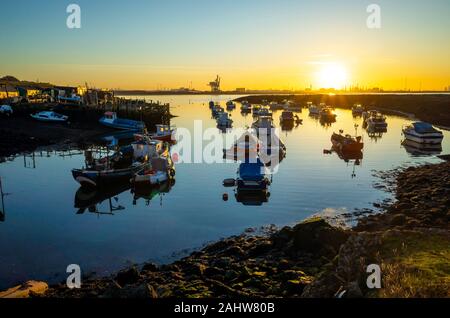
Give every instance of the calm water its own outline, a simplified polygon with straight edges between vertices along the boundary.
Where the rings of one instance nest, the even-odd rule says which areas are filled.
[[[354,119],[350,111],[337,109],[337,122],[326,128],[309,116],[305,108],[300,116],[305,122],[291,131],[281,133],[281,138],[286,144],[287,154],[273,178],[268,202],[258,206],[248,206],[236,201],[232,188],[223,188],[222,179],[236,177],[237,163],[209,164],[177,164],[176,184],[170,189],[148,195],[151,200],[139,199],[135,203],[129,189],[117,189],[119,193],[97,205],[97,212],[109,212],[114,208],[113,215],[86,212],[78,214],[74,203],[78,185],[72,178],[70,170],[84,165],[84,155],[78,154],[64,157],[54,153],[40,157],[37,152],[35,159],[21,156],[0,164],[0,174],[6,195],[4,199],[5,211],[4,219],[0,224],[0,289],[27,279],[64,280],[67,264],[79,264],[85,274],[94,272],[99,275],[106,275],[131,263],[140,263],[145,261],[168,262],[185,254],[188,250],[200,247],[207,242],[243,232],[246,228],[274,224],[281,226],[299,221],[319,212],[343,213],[358,208],[366,208],[387,197],[386,193],[373,188],[373,170],[384,170],[404,165],[440,161],[434,156],[413,156],[401,146],[401,127],[409,121],[399,117],[388,117],[389,130],[380,138],[371,138],[363,131],[365,145],[364,158],[359,166],[343,161],[335,154],[324,154],[322,150],[331,148],[330,135],[340,129],[353,134],[355,123],[361,124],[361,118]],[[178,115],[172,122],[178,127],[193,129],[194,120],[203,120],[203,127],[216,127],[208,107],[209,96],[153,96],[148,98],[170,103],[173,114]],[[252,115],[240,116],[239,105],[232,113],[235,127],[252,125]],[[450,153],[450,133],[445,131],[443,153]],[[214,99],[223,102],[233,97],[222,96]],[[274,122],[278,124],[280,111],[274,113]],[[224,193],[230,194],[226,203],[221,198]]]

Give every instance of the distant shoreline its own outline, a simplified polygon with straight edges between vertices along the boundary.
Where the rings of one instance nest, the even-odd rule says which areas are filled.
[[[354,104],[361,104],[366,110],[375,109],[387,114],[395,114],[425,121],[444,128],[450,127],[450,94],[339,94],[335,95],[323,94],[315,94],[313,95],[267,95],[251,96],[249,95],[235,99],[236,102],[246,100],[254,104],[262,103],[263,100],[281,102],[286,99],[305,106],[307,102],[311,102],[315,104],[324,103],[333,107],[348,109],[352,108]]]
[[[413,92],[397,91],[375,92],[313,92],[291,92],[249,91],[242,92],[230,91],[223,91],[218,93],[214,93],[205,91],[193,92],[162,91],[121,90],[119,91],[114,91],[116,96],[127,96],[131,95],[138,96],[147,96],[170,95],[183,95],[187,96],[192,95],[197,95],[220,96],[229,95],[262,96],[309,96],[322,95],[326,96],[331,95],[399,95],[450,95],[450,92],[442,91],[421,91]]]

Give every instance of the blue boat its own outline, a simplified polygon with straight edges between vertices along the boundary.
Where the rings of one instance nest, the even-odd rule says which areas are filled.
[[[102,118],[98,121],[103,125],[117,129],[126,130],[135,130],[137,131],[145,129],[145,124],[142,122],[128,119],[124,119],[118,118],[116,113],[114,112],[106,112]]]
[[[270,181],[267,177],[265,171],[265,166],[258,158],[257,161],[253,163],[251,162],[244,162],[240,164],[239,171],[239,176],[237,179],[237,187],[238,191],[266,191],[270,185]]]

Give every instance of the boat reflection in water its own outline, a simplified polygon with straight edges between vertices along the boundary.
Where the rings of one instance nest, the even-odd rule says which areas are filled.
[[[100,215],[105,214],[110,215],[114,215],[114,212],[126,209],[122,206],[117,204],[119,199],[118,195],[130,189],[132,185],[128,182],[123,182],[121,183],[115,183],[108,187],[99,188],[91,187],[80,187],[77,191],[75,197],[75,208],[78,208],[77,214],[84,214],[86,211]],[[101,211],[98,206],[102,204],[104,201],[108,201],[108,209],[105,211]]]
[[[4,222],[6,218],[6,213],[5,208],[4,199],[7,194],[4,193],[3,190],[2,180],[0,176],[0,202],[1,200],[0,209],[0,222]]]
[[[162,200],[164,195],[170,192],[174,186],[176,182],[173,177],[165,182],[155,185],[138,186],[134,186],[131,191],[134,195],[133,201],[133,205],[136,205],[138,200],[143,199],[148,207],[150,203],[156,196],[160,196],[160,205],[162,205]]]
[[[387,133],[387,127],[378,128],[372,127],[367,127],[366,131],[370,139],[376,142],[383,137],[384,134]]]
[[[331,150],[324,150],[324,153],[329,154],[335,152],[339,158],[348,164],[353,163],[352,178],[356,177],[356,166],[360,166],[362,162],[363,156],[363,152],[364,144],[362,141],[362,137],[356,135],[355,137],[348,135],[343,135],[342,129],[339,134],[333,133],[331,138],[332,144]],[[358,126],[355,124],[355,132],[356,131]]]
[[[443,149],[441,144],[426,144],[418,143],[408,139],[404,139],[406,140],[402,141],[402,145],[408,153],[412,156],[430,156],[437,155],[441,154]]]
[[[226,179],[223,183],[225,187],[234,187],[236,201],[245,205],[259,206],[268,201],[270,194],[269,187],[272,182],[272,171],[278,168],[279,163],[283,160],[286,154],[286,148],[279,138],[275,141],[267,142],[266,138],[259,139],[256,133],[250,131],[242,135],[237,141],[231,149],[224,149],[224,158],[231,160],[240,161],[236,179]],[[227,200],[228,196],[226,193],[223,200]]]

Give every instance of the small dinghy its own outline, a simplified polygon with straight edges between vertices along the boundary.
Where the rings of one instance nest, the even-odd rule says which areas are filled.
[[[131,181],[135,186],[157,185],[163,183],[167,181],[175,176],[175,171],[173,163],[169,157],[159,157],[151,160],[150,164],[147,168],[140,171],[135,174]]]
[[[145,124],[143,123],[144,122],[127,119],[118,118],[117,113],[113,112],[106,112],[103,117],[99,120],[100,123],[108,127],[111,127],[116,129],[127,130],[141,130],[145,129]]]
[[[63,115],[56,113],[52,111],[43,111],[35,114],[31,114],[30,116],[35,119],[39,121],[48,122],[65,122],[68,120],[68,116]]]

